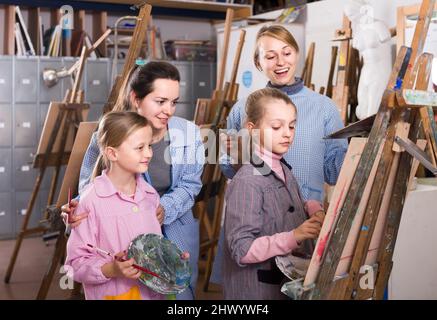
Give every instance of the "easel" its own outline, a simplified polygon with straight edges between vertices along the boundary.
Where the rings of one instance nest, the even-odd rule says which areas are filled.
[[[343,19],[343,29],[337,30],[333,41],[340,41],[340,49],[334,45],[332,48],[330,69],[326,88],[326,95],[332,99],[338,108],[342,119],[345,125],[356,121],[355,112],[356,106],[358,105],[357,94],[359,80],[362,63],[360,59],[358,50],[352,47],[352,32],[350,20],[344,14]],[[337,68],[337,77],[335,86],[333,86],[333,80],[336,67]],[[320,91],[321,95],[325,91],[323,87]],[[338,57],[338,64],[336,65],[337,55]]]
[[[436,166],[437,162],[437,147],[436,143],[437,137],[436,123],[435,123],[433,107],[437,105],[437,99],[429,99],[429,101],[425,101],[424,106],[420,109],[420,113],[423,123],[424,137],[427,139],[428,143],[426,147],[426,151],[431,159],[433,165]],[[396,27],[393,33],[397,34],[397,49],[405,43],[406,19],[408,16],[417,15],[420,9],[419,5],[400,6],[397,10],[397,22]],[[422,100],[421,97],[426,97],[426,94],[420,93],[420,94],[408,92],[408,94],[405,94],[405,99],[412,97],[416,98],[415,100]],[[415,104],[417,103],[412,98],[409,102]],[[437,10],[437,4],[434,5],[434,10]]]
[[[61,221],[61,216],[60,207],[68,201],[66,196],[69,188],[71,188],[77,195],[77,188],[79,180],[79,175],[77,174],[80,170],[84,155],[91,139],[92,134],[97,128],[97,122],[81,122],[74,143],[68,163],[67,168],[56,204],[47,208],[48,213],[51,224],[54,231],[59,233],[55,246],[54,252],[40,286],[37,296],[37,300],[41,300],[46,298],[57,267],[63,259],[68,238],[61,233],[65,228],[65,224]],[[75,282],[72,297],[78,295],[81,287],[81,284]],[[58,221],[57,224],[53,222]]]
[[[215,139],[217,139],[217,129],[220,119],[216,115],[216,111],[221,112],[221,107],[224,101],[223,83],[230,36],[231,29],[234,12],[232,9],[227,9],[225,22],[224,35],[224,49],[219,66],[220,66],[215,90],[213,91],[211,99],[198,99],[195,112],[194,123],[200,126],[201,132],[214,132]],[[194,214],[199,220],[201,237],[204,230],[208,239],[212,239],[213,235],[212,224],[207,214],[207,206],[212,195],[211,191],[216,165],[215,163],[207,163],[204,168],[202,175],[202,188],[196,199],[193,209]],[[217,141],[215,141],[216,149],[207,151],[209,152],[213,151],[215,158],[217,158]],[[202,255],[202,249],[206,247],[201,244],[200,249]],[[206,136],[202,138],[206,143]]]
[[[215,142],[215,150],[213,150],[215,158],[213,163],[206,163],[202,177],[203,187],[196,201],[194,208],[194,213],[199,219],[201,227],[206,231],[207,239],[200,244],[200,253],[207,252],[207,258],[203,290],[207,292],[217,244],[219,239],[223,208],[224,206],[224,196],[226,185],[226,179],[222,174],[218,162],[218,148],[219,132],[221,128],[225,128],[225,124],[226,118],[230,110],[237,99],[238,93],[238,86],[236,83],[236,78],[240,59],[245,37],[245,30],[240,30],[240,36],[234,60],[230,82],[226,82],[223,89],[222,86],[224,75],[224,68],[226,61],[228,44],[230,35],[230,28],[232,21],[233,11],[228,9],[225,25],[224,46],[226,54],[222,56],[220,72],[216,89],[213,94],[212,98],[209,102],[209,116],[204,118],[212,119],[211,123],[201,126],[201,128],[208,128],[214,132]],[[208,215],[207,207],[210,199],[215,198],[215,203],[212,223]],[[205,99],[202,99],[201,103],[206,104]]]
[[[122,104],[124,97],[121,91],[125,86],[128,80],[129,73],[135,64],[136,59],[138,58],[141,51],[141,48],[146,36],[147,27],[151,12],[153,6],[146,4],[141,5],[133,35],[129,47],[127,56],[124,64],[122,73],[116,77],[114,84],[112,87],[108,100],[103,109],[103,114],[104,114],[112,110],[114,106]]]
[[[312,84],[312,78],[315,50],[315,44],[316,43],[312,42],[309,47],[307,55],[301,77],[303,81],[305,86],[314,90],[314,84]]]
[[[331,98],[339,109],[340,114],[344,124],[350,123],[355,121],[355,109],[358,104],[357,97],[357,92],[360,73],[362,65],[358,51],[352,47],[352,32],[350,20],[344,15],[343,18],[343,29],[336,30],[334,41],[340,41],[340,49],[335,46],[332,47],[331,56],[331,62],[326,91],[326,95]],[[337,68],[337,74],[336,85],[333,87],[333,81],[335,70]],[[337,67],[335,65],[337,58],[339,55]],[[321,89],[320,94],[325,90]],[[348,109],[350,105],[350,111]]]
[[[40,168],[28,205],[21,229],[4,279],[5,283],[9,283],[12,272],[24,237],[45,231],[45,228],[40,227],[29,229],[27,228],[38,193],[47,167],[54,167],[55,171],[51,181],[48,202],[50,205],[54,196],[61,166],[67,164],[70,153],[68,149],[74,139],[79,124],[82,120],[85,112],[89,109],[89,105],[83,103],[83,93],[79,90],[87,49],[83,47],[80,59],[80,63],[72,90],[67,92],[63,103],[51,102],[37,153],[33,163],[33,168]],[[55,120],[49,126],[50,116],[57,113]]]
[[[67,202],[66,195],[69,187],[76,191],[78,183],[80,167],[92,134],[97,127],[97,122],[82,122],[75,140],[72,151],[63,182],[56,205],[48,209],[50,215],[55,219],[60,216],[60,207]],[[151,6],[147,4],[141,7],[137,20],[138,22],[135,28],[133,36],[134,41],[131,42],[123,70],[122,76],[118,76],[111,90],[111,93],[105,106],[109,112],[116,102],[123,100],[123,92],[120,91],[126,83],[128,74],[140,52],[145,35],[145,31],[151,10]],[[51,283],[57,266],[59,265],[65,252],[67,238],[61,234],[57,239],[54,252],[49,264],[48,269],[42,281],[37,297],[38,300],[46,298]],[[78,295],[81,287],[80,283],[75,283],[72,296]],[[64,225],[60,225],[60,229],[64,229]]]
[[[352,39],[352,35],[351,22],[344,14],[343,19],[343,24],[342,29],[336,31],[336,37],[335,41],[340,41],[339,58],[337,69],[337,79],[336,84],[333,88],[332,98],[336,106],[338,107],[343,123],[347,122],[348,103],[349,93],[349,87],[347,83],[347,67],[349,59],[350,41]]]
[[[342,191],[344,198],[343,204],[332,202],[332,206],[339,206],[332,212],[338,215],[331,229],[325,221],[310,267],[310,272],[314,260],[320,260],[314,282],[305,280],[303,288],[302,299],[382,299],[392,267],[392,257],[405,198],[413,165],[411,154],[421,154],[420,148],[414,145],[420,133],[420,118],[419,109],[423,106],[407,104],[404,98],[405,91],[411,89],[426,90],[429,79],[429,68],[432,56],[428,54],[421,55],[431,18],[435,0],[423,0],[411,48],[403,47],[399,50],[396,61],[367,142],[364,147],[349,187],[345,185]],[[385,210],[386,222],[382,227],[378,251],[372,269],[376,276],[374,289],[360,287],[360,268],[365,264],[379,216]],[[354,221],[358,217],[358,212],[362,213],[362,221],[359,226],[348,273],[339,278],[334,278]],[[323,233],[326,224],[330,229],[328,233]],[[369,198],[366,202],[362,201],[365,195]],[[418,160],[425,161],[423,157],[418,157]],[[331,218],[328,210],[327,220]]]

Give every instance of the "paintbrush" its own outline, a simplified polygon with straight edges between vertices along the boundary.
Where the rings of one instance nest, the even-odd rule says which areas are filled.
[[[118,261],[123,262],[128,261],[120,257],[118,257],[111,253],[102,249],[97,247],[90,244],[87,244],[88,247],[92,248],[101,253],[105,255],[107,255],[113,258]],[[149,274],[153,276],[161,279],[161,277],[157,274],[143,267],[136,264],[133,264],[132,266],[137,269],[145,273]]]
[[[71,200],[72,196],[71,189],[70,187],[68,190],[68,206],[70,210],[70,205],[72,198]],[[71,222],[71,212],[68,213],[68,217],[67,219],[69,225]]]

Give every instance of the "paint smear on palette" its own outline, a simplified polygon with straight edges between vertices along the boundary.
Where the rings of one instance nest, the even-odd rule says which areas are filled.
[[[325,250],[326,245],[332,230],[333,225],[336,219],[335,219],[338,213],[339,206],[343,199],[344,192],[345,190],[345,186],[344,184],[341,190],[340,196],[335,206],[334,212],[334,216],[331,222],[331,224],[329,228],[329,232],[321,239],[316,249],[317,255],[317,257],[320,263],[322,257]]]

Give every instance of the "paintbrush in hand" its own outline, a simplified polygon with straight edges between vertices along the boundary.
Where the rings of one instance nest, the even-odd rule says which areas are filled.
[[[90,244],[87,244],[88,247],[92,248],[101,253],[105,255],[107,255],[113,258],[118,261],[123,262],[127,261],[127,260],[120,257],[118,257],[113,254],[109,252],[99,248]],[[161,279],[161,277],[157,274],[143,267],[136,264],[133,264],[132,266],[137,269],[145,273],[149,274],[153,276]]]

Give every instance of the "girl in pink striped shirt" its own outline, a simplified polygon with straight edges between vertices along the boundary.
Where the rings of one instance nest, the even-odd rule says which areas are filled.
[[[225,239],[224,284],[224,298],[229,299],[280,299],[286,297],[280,293],[280,286],[285,277],[276,266],[274,259],[279,255],[285,255],[297,250],[304,254],[310,254],[312,249],[311,239],[317,239],[324,217],[323,207],[316,201],[303,202],[297,182],[292,173],[291,168],[282,158],[293,141],[297,114],[296,109],[287,95],[276,89],[266,88],[254,92],[247,98],[246,109],[247,116],[246,125],[254,146],[249,163],[243,165],[231,181],[226,192]]]
[[[161,234],[161,228],[155,213],[159,203],[159,195],[140,175],[146,171],[152,155],[152,150],[150,146],[152,138],[152,130],[146,119],[135,112],[112,112],[105,115],[99,125],[98,134],[98,140],[101,151],[101,156],[94,171],[94,179],[86,188],[81,195],[78,212],[89,212],[88,219],[84,220],[79,226],[73,229],[68,241],[66,265],[70,266],[74,280],[83,284],[86,299],[130,300],[135,299],[164,299],[163,295],[154,292],[138,282],[142,272],[131,266],[136,262],[132,259],[122,262],[100,254],[87,246],[88,243],[114,253],[121,257],[124,256],[130,242],[140,234],[149,233]]]

